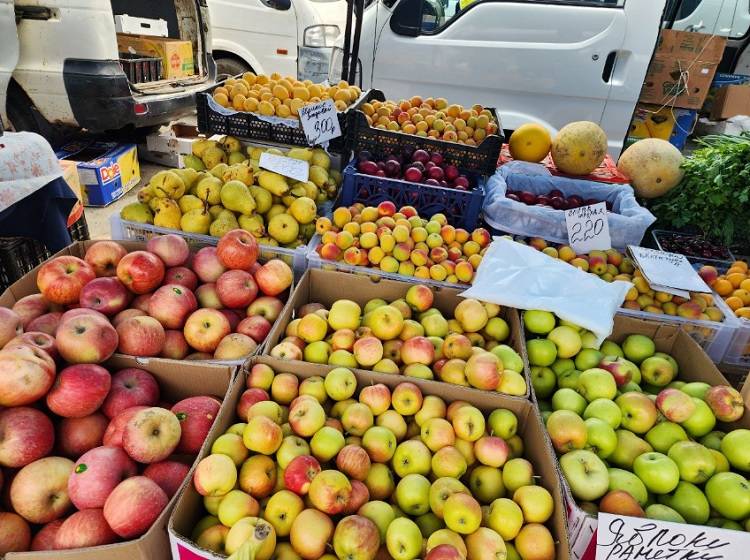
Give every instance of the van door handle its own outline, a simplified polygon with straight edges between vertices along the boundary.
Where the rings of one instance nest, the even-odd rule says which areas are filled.
[[[611,51],[607,56],[603,69],[602,74],[602,81],[605,83],[609,83],[612,77],[617,57],[617,51]]]
[[[41,6],[34,6],[28,5],[26,6],[15,6],[14,10],[15,12],[15,17],[17,24],[21,19],[46,21],[52,19],[53,15],[52,9]]]

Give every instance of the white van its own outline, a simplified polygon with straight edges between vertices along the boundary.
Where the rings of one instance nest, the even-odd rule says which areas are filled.
[[[331,52],[334,43],[345,29],[347,0],[208,0],[213,36],[213,52],[220,78],[241,73],[248,70],[264,74],[276,72],[318,82],[327,78]]]
[[[391,99],[407,98],[415,95],[428,95],[463,104],[477,103],[498,108],[504,129],[512,130],[527,122],[539,122],[554,132],[571,121],[586,120],[598,122],[608,135],[611,154],[618,155],[627,132],[656,43],[667,0],[476,0],[461,8],[458,0],[377,0],[367,7],[364,14],[357,72],[361,87],[381,89]],[[330,80],[340,80],[343,55],[341,39],[334,50],[329,75]],[[716,5],[744,3],[747,12],[747,0],[716,0]]]
[[[0,117],[16,129],[38,131],[50,139],[59,126],[84,128],[95,132],[120,129],[127,126],[143,127],[163,123],[195,111],[194,94],[214,86],[215,80],[215,65],[211,56],[208,11],[203,0],[47,0],[41,3],[35,0],[0,0]],[[191,41],[194,61],[194,75],[177,79],[163,79],[146,83],[130,83],[119,61],[115,16],[124,14],[137,18],[166,20],[169,37]]]

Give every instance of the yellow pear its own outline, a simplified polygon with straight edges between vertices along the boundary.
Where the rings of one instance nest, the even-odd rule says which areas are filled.
[[[236,138],[228,135],[219,140],[219,145],[228,153],[241,151],[242,147],[241,142]]]
[[[248,159],[242,152],[236,151],[234,152],[230,152],[227,159],[227,162],[230,166],[242,163]]]
[[[225,163],[220,163],[210,169],[210,173],[215,177],[221,179],[229,166]]]
[[[189,167],[181,169],[175,169],[172,171],[182,179],[185,186],[186,192],[189,192],[191,188],[203,177],[199,171]]]
[[[153,224],[154,217],[150,208],[145,204],[139,202],[135,202],[124,206],[120,213],[120,216],[123,220],[140,223]]]
[[[139,202],[147,205],[154,197],[154,189],[150,186],[146,186],[139,190],[137,197]]]
[[[180,176],[173,171],[169,170],[165,170],[157,173],[149,180],[149,185],[152,189],[156,197],[165,198],[169,198],[176,200],[180,198],[185,193],[186,187],[184,182]]]
[[[200,234],[204,235],[208,234],[211,222],[211,215],[204,207],[192,209],[183,214],[180,220],[180,226],[182,230],[186,232]]]
[[[273,197],[270,192],[260,187],[254,185],[249,187],[250,194],[252,195],[256,203],[256,213],[265,214],[270,209],[273,204]]]
[[[269,148],[265,150],[265,153],[281,156],[285,156],[285,154],[281,149],[275,148]]]
[[[310,198],[304,196],[296,199],[289,207],[289,213],[295,220],[301,224],[309,224],[315,220],[317,212],[317,207],[315,201]]]
[[[234,180],[239,180],[248,186],[253,185],[254,181],[252,169],[248,166],[243,164],[237,164],[229,167],[222,176],[223,181],[228,182]]]
[[[317,187],[323,187],[328,180],[329,176],[327,170],[321,166],[315,165],[311,165],[309,173],[309,180],[313,182]]]
[[[289,186],[283,176],[274,172],[266,171],[261,171],[258,177],[258,184],[265,189],[277,196],[282,196],[288,192]]]
[[[214,205],[220,203],[221,199],[221,191],[223,184],[222,180],[213,176],[209,176],[200,180],[195,189],[196,196],[201,200],[206,202],[210,205]]]
[[[310,160],[311,164],[317,166],[321,167],[326,170],[330,169],[331,161],[329,156],[323,149],[317,148],[312,151],[312,155]]]
[[[225,210],[225,209],[221,204],[217,204],[209,207],[209,212],[212,218],[212,220],[217,218],[221,212]]]
[[[299,236],[299,225],[295,218],[289,214],[285,213],[281,213],[272,217],[268,222],[268,231],[269,235],[282,244],[287,244],[292,242]]]
[[[240,228],[249,232],[257,238],[260,238],[264,236],[266,232],[263,217],[257,214],[251,216],[241,215],[238,220]]]
[[[191,210],[198,209],[202,209],[205,207],[205,203],[196,196],[194,195],[185,195],[178,200],[178,205],[182,213],[184,214]]]
[[[273,217],[279,214],[286,213],[287,207],[282,204],[275,203],[265,214],[265,219],[268,221]]]
[[[232,212],[228,210],[224,210],[219,215],[211,224],[209,230],[210,235],[216,237],[221,237],[230,231],[239,228],[239,224],[236,218]]]
[[[203,155],[208,148],[213,148],[217,146],[217,142],[212,140],[199,139],[192,143],[192,154],[201,159]]]
[[[308,148],[292,148],[287,152],[286,157],[305,161],[310,162],[313,157],[313,151]]]
[[[256,207],[255,200],[250,193],[247,186],[241,181],[237,180],[233,180],[224,184],[221,190],[221,202],[224,207],[230,210],[244,214],[251,215],[254,211]]]
[[[187,155],[183,156],[183,160],[185,168],[189,168],[198,171],[202,171],[206,169],[205,165],[201,159],[197,156],[192,154]]]
[[[157,205],[155,210],[154,225],[161,227],[172,229],[180,229],[180,222],[182,214],[176,201],[166,198],[157,199]]]
[[[218,147],[213,147],[206,150],[203,154],[202,159],[207,169],[212,169],[220,163],[225,163],[227,160],[227,155],[225,151]]]

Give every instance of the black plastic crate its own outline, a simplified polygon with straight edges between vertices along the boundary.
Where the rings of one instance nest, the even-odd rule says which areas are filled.
[[[158,57],[146,57],[141,55],[128,53],[119,53],[119,62],[130,83],[135,84],[153,82],[162,80],[162,59]]]
[[[446,161],[464,170],[471,171],[488,176],[494,174],[504,139],[502,125],[495,108],[489,108],[498,126],[498,133],[487,137],[477,146],[473,146],[413,135],[371,127],[363,113],[357,109],[351,112],[349,126],[352,133],[348,136],[349,150],[356,154],[365,149],[373,153],[399,152],[406,146],[431,152],[436,151],[442,153]],[[371,89],[371,99],[385,101],[382,92]]]
[[[355,162],[351,162],[344,170],[341,191],[337,205],[349,206],[358,202],[371,206],[375,206],[384,201],[391,201],[398,207],[408,205],[413,206],[421,216],[428,217],[437,213],[444,213],[451,225],[471,231],[477,228],[485,195],[484,178],[474,173],[470,178],[474,189],[466,191],[411,182],[399,179],[387,178],[363,174],[356,171]]]

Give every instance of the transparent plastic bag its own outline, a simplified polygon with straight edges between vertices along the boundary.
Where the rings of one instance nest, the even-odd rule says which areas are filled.
[[[461,294],[461,296],[521,309],[551,311],[561,318],[591,330],[600,343],[612,333],[613,318],[633,284],[622,281],[606,282],[597,277],[534,249],[506,238],[496,238],[489,247],[478,270],[472,286]]]
[[[553,242],[568,243],[567,231],[564,211],[542,206],[531,206],[506,198],[506,190],[527,191],[539,195],[558,189],[567,196],[578,195],[585,199],[594,198],[601,201],[608,201],[612,204],[613,212],[608,213],[609,229],[613,247],[623,249],[629,244],[639,245],[647,229],[656,219],[648,210],[640,206],[636,200],[633,190],[629,185],[611,184],[553,176],[543,165],[514,161],[500,167],[487,183],[485,200],[483,209],[485,221],[494,228],[514,234],[532,237],[540,237]]]

